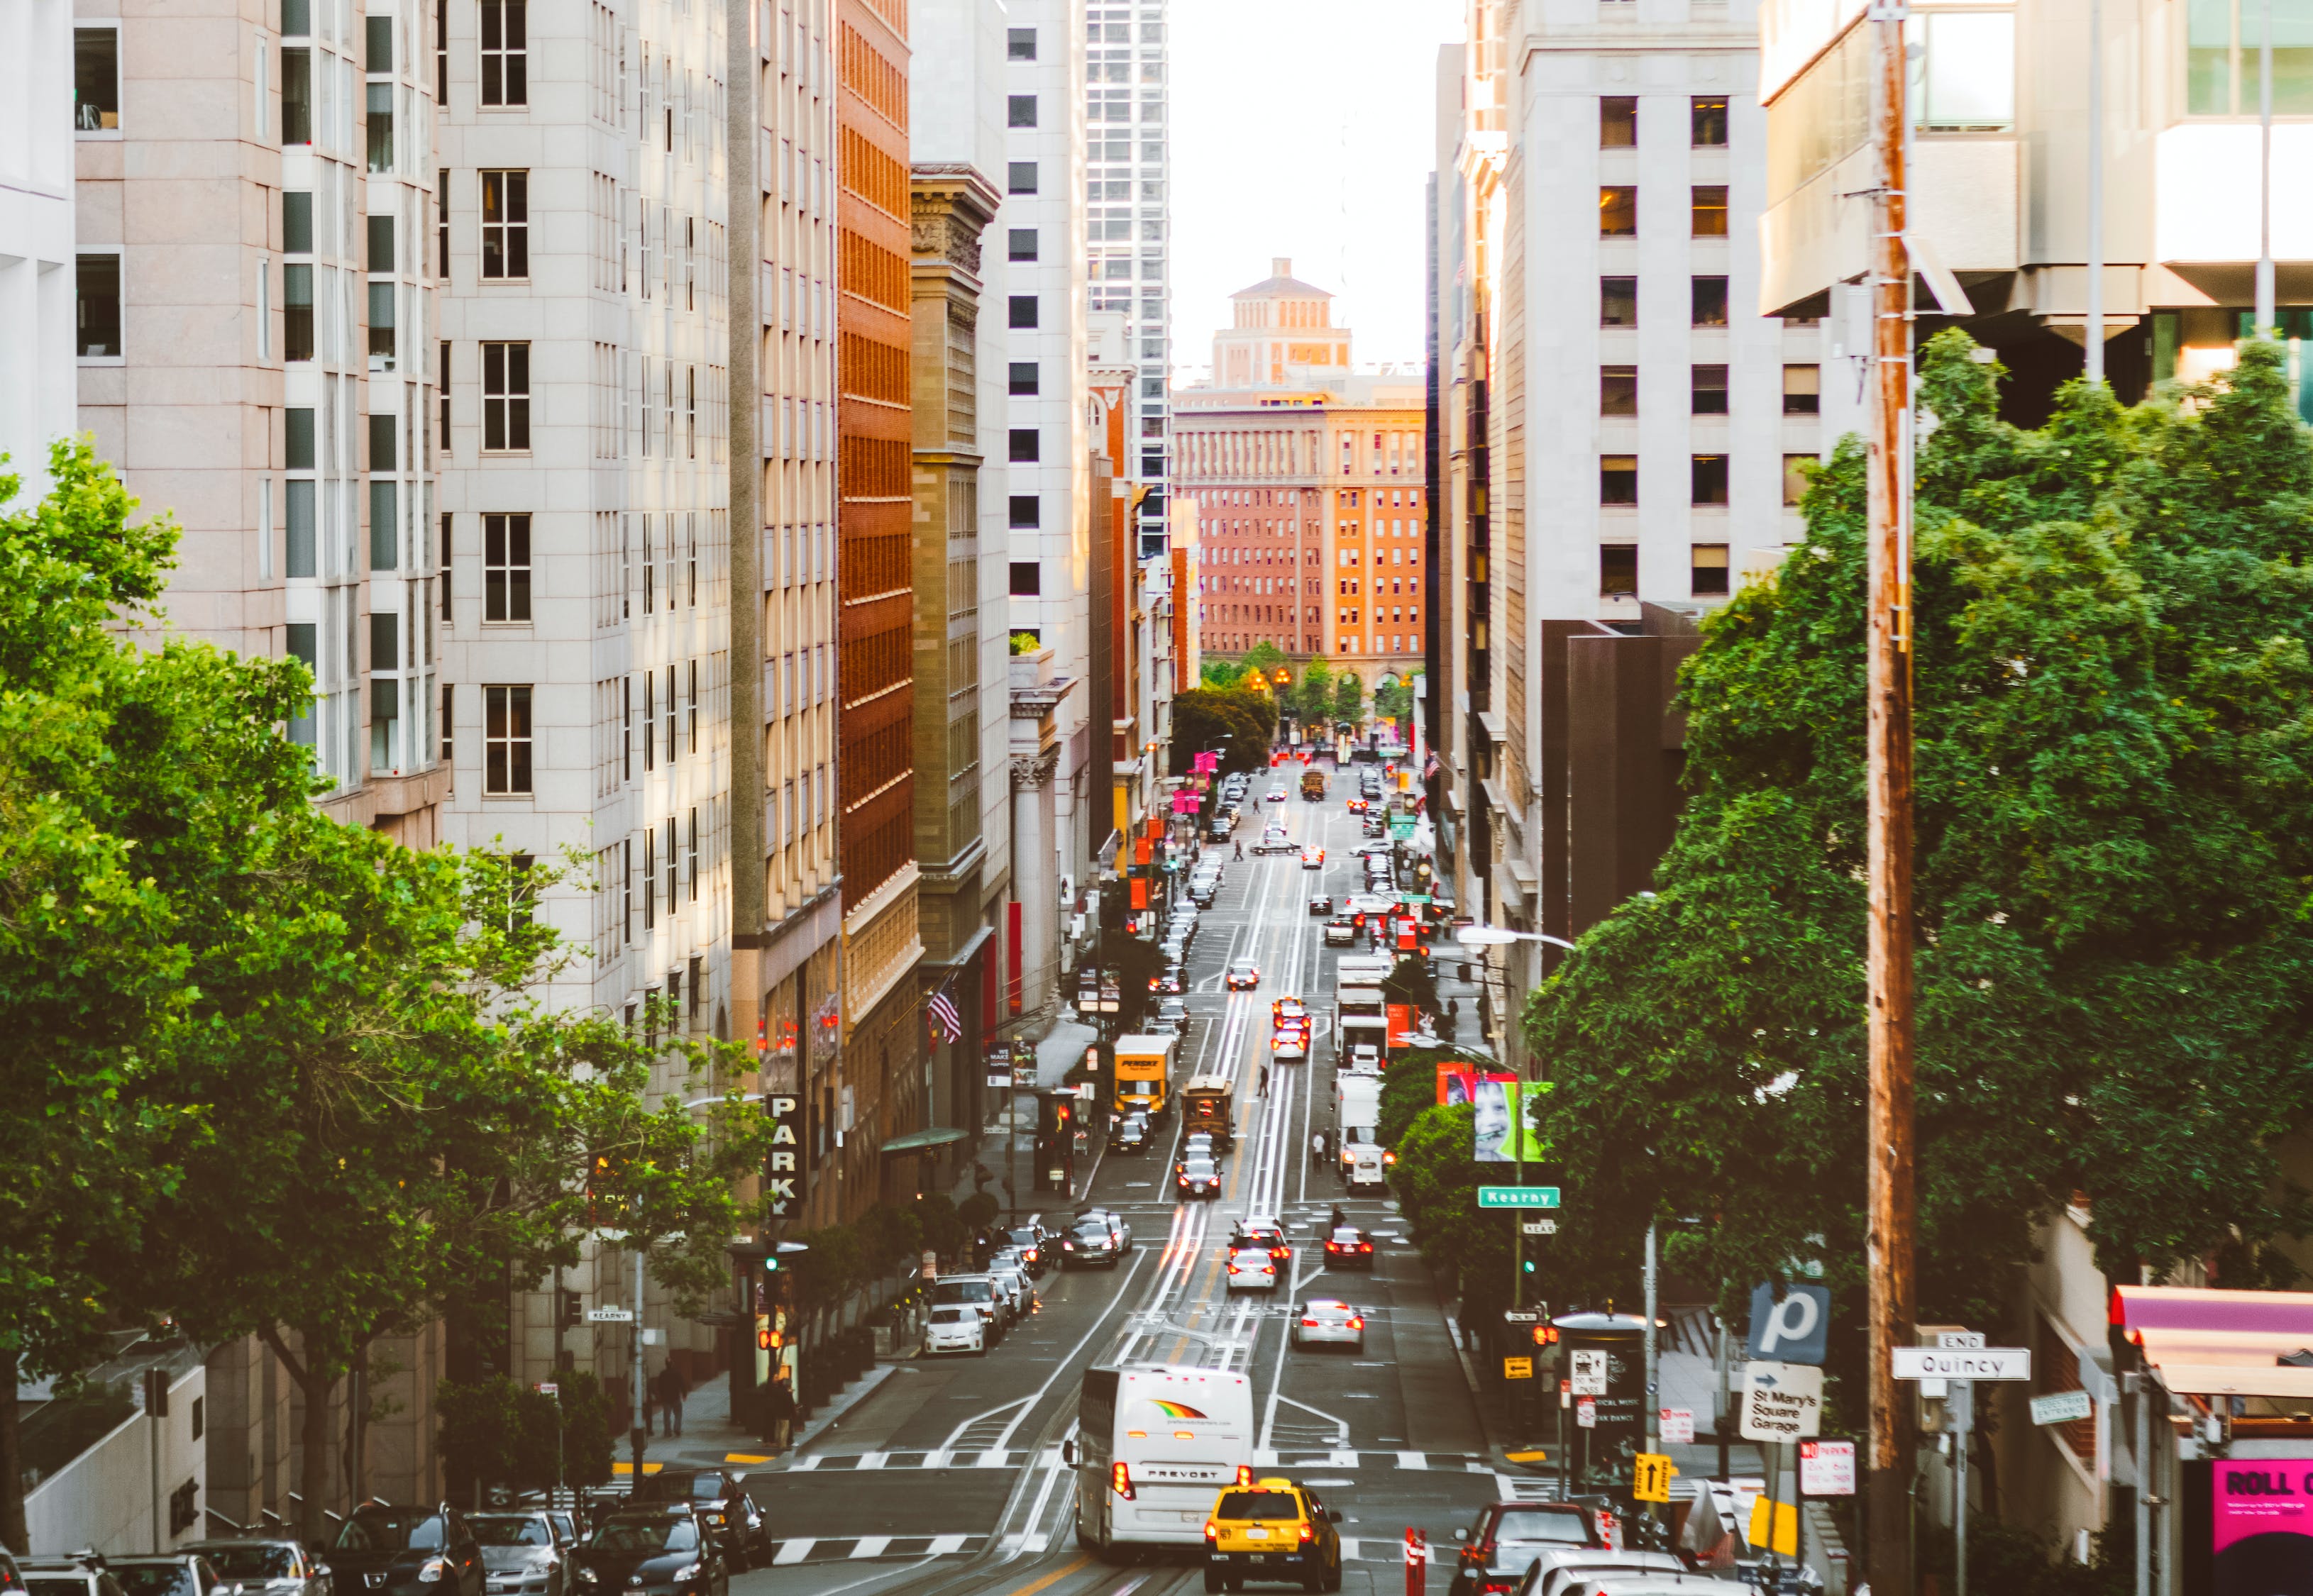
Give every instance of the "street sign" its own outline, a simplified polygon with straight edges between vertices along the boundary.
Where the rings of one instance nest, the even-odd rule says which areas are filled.
[[[633,1321],[633,1313],[628,1309],[616,1307],[597,1307],[587,1311],[585,1317],[590,1323],[626,1323]]]
[[[1748,1345],[1749,1355],[1756,1359],[1818,1365],[1825,1360],[1831,1293],[1823,1286],[1797,1283],[1786,1286],[1779,1299],[1772,1283],[1763,1282],[1755,1286],[1751,1297]]]
[[[1552,1235],[1557,1233],[1558,1224],[1554,1218],[1521,1220],[1521,1231],[1527,1235]]]
[[[533,1389],[540,1394],[550,1397],[558,1396],[558,1384],[552,1382],[537,1382]]]
[[[1608,1353],[1602,1349],[1572,1349],[1570,1367],[1571,1390],[1576,1397],[1594,1397],[1608,1395]]]
[[[1947,1350],[1983,1350],[1987,1344],[1985,1335],[1980,1332],[1949,1331],[1939,1331],[1937,1344],[1939,1348]]]
[[[1555,1209],[1560,1206],[1561,1189],[1552,1186],[1504,1186],[1482,1185],[1478,1188],[1478,1205],[1481,1209]]]
[[[1508,1309],[1502,1311],[1502,1318],[1507,1324],[1532,1324],[1541,1322],[1544,1316],[1544,1310],[1535,1310]]]
[[[1817,1496],[1851,1495],[1856,1495],[1855,1442],[1842,1440],[1816,1440],[1799,1443],[1799,1488],[1803,1495]]]
[[[1667,1504],[1670,1500],[1670,1480],[1678,1472],[1668,1455],[1640,1452],[1634,1456],[1633,1486],[1632,1495],[1635,1501]]]
[[[1978,1350],[1957,1350],[1900,1346],[1892,1349],[1893,1375],[1897,1380],[1957,1380],[2024,1381],[2031,1378],[2031,1354],[2027,1348],[1984,1348]]]
[[[1578,1399],[1576,1405],[1576,1421],[1578,1427],[1585,1429],[1595,1429],[1596,1425],[1596,1405],[1595,1398],[1584,1397]]]
[[[1738,1434],[1745,1440],[1784,1444],[1818,1434],[1821,1422],[1823,1372],[1818,1366],[1755,1361],[1746,1364],[1741,1378],[1743,1402]]]
[[[2082,1390],[2032,1398],[2029,1404],[2032,1421],[2036,1426],[2086,1420],[2092,1417],[2093,1403],[2088,1393]]]
[[[1659,1437],[1664,1443],[1690,1444],[1693,1443],[1695,1430],[1693,1410],[1690,1408],[1663,1407],[1658,1410]]]
[[[1503,1372],[1505,1380],[1527,1380],[1534,1378],[1534,1360],[1529,1356],[1506,1356],[1503,1360]]]

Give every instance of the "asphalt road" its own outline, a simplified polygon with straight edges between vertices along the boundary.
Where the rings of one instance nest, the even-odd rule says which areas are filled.
[[[1443,1592],[1455,1529],[1469,1525],[1480,1504],[1533,1488],[1493,1472],[1440,1307],[1390,1201],[1345,1197],[1332,1169],[1310,1162],[1311,1134],[1331,1127],[1332,951],[1306,906],[1311,892],[1359,890],[1363,878],[1349,849],[1362,838],[1341,778],[1324,804],[1303,802],[1294,771],[1284,803],[1259,802],[1270,784],[1257,772],[1240,830],[1249,857],[1226,863],[1223,886],[1190,951],[1191,1014],[1182,1074],[1232,1072],[1238,1081],[1238,1134],[1219,1198],[1188,1205],[1172,1200],[1170,1137],[1149,1153],[1102,1156],[1079,1205],[1117,1208],[1132,1226],[1134,1247],[1114,1269],[1048,1273],[1038,1285],[1042,1305],[985,1357],[909,1362],[802,1456],[753,1478],[781,1548],[777,1565],[734,1577],[732,1596],[1156,1596],[1202,1587],[1192,1552],[1130,1565],[1106,1565],[1075,1543],[1072,1474],[1060,1463],[1084,1369],[1098,1361],[1168,1362],[1239,1369],[1251,1375],[1260,1423],[1259,1467],[1315,1484],[1342,1513],[1347,1591],[1406,1590],[1401,1537],[1417,1525],[1446,1553],[1429,1582]],[[1282,1218],[1296,1245],[1291,1276],[1274,1294],[1227,1293],[1222,1247],[1233,1219],[1251,1213]],[[1319,1295],[1344,1298],[1365,1311],[1365,1348],[1290,1350],[1285,1336],[1290,1303]],[[1274,997],[1299,995],[1316,1016],[1311,1062],[1272,1066],[1266,1097],[1258,1092]],[[1325,1270],[1317,1230],[1334,1203],[1379,1240],[1372,1273]],[[1273,819],[1328,848],[1324,871],[1305,870],[1297,854],[1251,857],[1251,844]],[[1264,978],[1256,992],[1226,993],[1221,971],[1243,954],[1258,960]]]

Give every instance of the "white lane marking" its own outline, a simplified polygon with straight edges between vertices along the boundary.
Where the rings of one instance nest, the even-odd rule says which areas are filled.
[[[928,1556],[950,1555],[962,1552],[968,1538],[964,1534],[936,1536],[928,1548]]]
[[[1018,1427],[1035,1408],[1076,1356],[1092,1339],[1123,1297],[1145,1255],[1137,1246],[1124,1280],[1121,1282],[1092,1324],[1073,1346],[1057,1361],[1051,1373],[1023,1403],[1020,1411],[997,1437],[994,1449],[999,1451],[1008,1446]]]
[[[1427,1454],[1420,1451],[1400,1451],[1395,1454],[1399,1469],[1421,1470],[1429,1468]]]
[[[781,1543],[774,1557],[774,1566],[791,1565],[803,1562],[815,1543],[814,1539],[790,1539]]]
[[[876,1557],[882,1555],[893,1538],[886,1536],[861,1537],[855,1544],[849,1557],[853,1559]]]

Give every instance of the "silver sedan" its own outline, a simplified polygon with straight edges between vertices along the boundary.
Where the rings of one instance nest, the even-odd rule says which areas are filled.
[[[1363,1351],[1365,1320],[1361,1311],[1341,1300],[1315,1300],[1300,1304],[1296,1310],[1290,1336],[1293,1346],[1346,1345],[1355,1351]]]

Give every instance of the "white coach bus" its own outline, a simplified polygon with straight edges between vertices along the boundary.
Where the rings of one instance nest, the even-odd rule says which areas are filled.
[[[1215,1369],[1153,1364],[1090,1368],[1083,1378],[1077,1434],[1063,1451],[1076,1476],[1076,1532],[1079,1545],[1107,1554],[1119,1547],[1202,1546],[1202,1528],[1220,1488],[1251,1481],[1255,1430],[1251,1386],[1245,1374]]]

